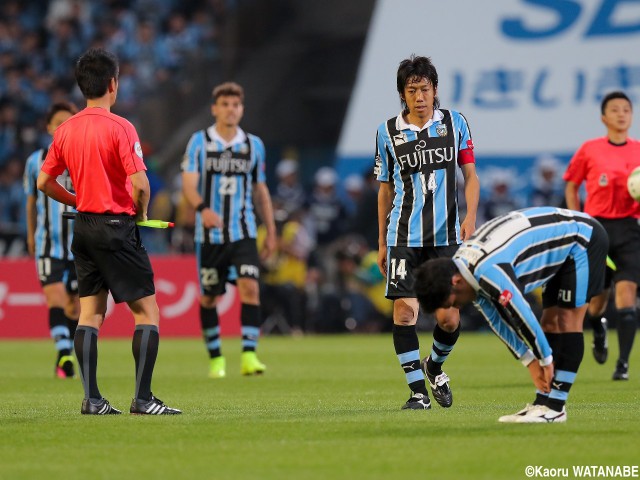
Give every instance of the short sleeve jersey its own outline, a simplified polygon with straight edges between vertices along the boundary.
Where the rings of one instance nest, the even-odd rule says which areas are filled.
[[[129,121],[102,108],[92,107],[83,110],[59,126],[54,135],[54,139],[42,168],[45,173],[56,177],[68,169],[77,195],[77,208],[78,212],[106,214],[124,214],[134,216],[136,212],[132,196],[132,186],[129,176],[139,171],[146,170],[141,147],[136,130]]]
[[[263,142],[256,136],[245,132],[239,128],[235,138],[228,143],[219,135],[214,126],[194,133],[188,143],[181,168],[184,173],[199,173],[198,191],[206,204],[223,220],[223,228],[204,229],[198,211],[196,221],[195,238],[196,243],[219,244],[238,241],[244,239],[257,237],[257,228],[252,197],[253,183],[265,183],[265,148]]]
[[[640,142],[630,138],[624,145],[613,145],[605,136],[584,143],[572,158],[563,178],[579,185],[586,181],[586,197],[584,211],[592,216],[608,219],[633,218],[640,218],[640,203],[636,202],[629,194],[627,188],[627,178],[633,169],[640,166]]]
[[[406,122],[401,115],[392,118],[380,125],[377,131],[375,173],[380,182],[393,182],[395,193],[387,227],[387,246],[423,247],[456,245],[461,242],[458,206],[457,169],[463,164],[475,162],[471,135],[466,119],[459,112],[436,109],[432,119],[421,129]]]

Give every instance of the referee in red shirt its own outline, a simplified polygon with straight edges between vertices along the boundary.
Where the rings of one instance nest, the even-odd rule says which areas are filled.
[[[607,130],[607,136],[590,140],[584,143],[572,158],[564,177],[566,184],[565,194],[568,207],[575,210],[580,210],[579,190],[581,183],[586,182],[586,198],[584,211],[599,220],[609,234],[610,243],[608,255],[618,267],[615,272],[608,268],[605,283],[607,287],[614,281],[615,301],[618,329],[619,355],[613,380],[628,380],[628,364],[636,330],[636,301],[637,287],[640,280],[640,204],[629,195],[627,188],[627,179],[632,170],[640,165],[640,142],[629,137],[628,133],[632,120],[632,103],[625,93],[618,91],[605,96],[601,104],[601,119]],[[606,308],[610,292],[608,288],[601,294],[592,298],[586,315],[594,330],[593,354],[599,363],[605,363],[607,356],[606,320],[602,317]]]
[[[136,390],[130,409],[132,414],[180,414],[180,410],[168,407],[151,393],[151,382],[159,344],[159,311],[156,300],[152,268],[146,251],[141,242],[136,220],[146,220],[150,189],[137,132],[130,122],[110,112],[117,98],[119,65],[115,55],[101,49],[91,49],[81,56],[75,67],[76,80],[87,102],[86,108],[58,127],[37,181],[38,188],[55,200],[76,207],[78,212],[74,226],[74,237],[71,248],[75,256],[81,312],[74,342],[85,393],[80,413],[96,415],[121,414],[100,393],[97,383],[97,336],[106,314],[107,296],[110,291],[116,303],[127,302],[136,323],[132,344],[136,370]],[[72,194],[55,180],[65,169],[69,171],[76,193]]]

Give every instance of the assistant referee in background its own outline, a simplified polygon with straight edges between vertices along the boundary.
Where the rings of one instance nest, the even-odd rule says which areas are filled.
[[[76,65],[75,74],[78,85],[87,101],[87,107],[58,127],[37,181],[38,188],[55,200],[76,207],[78,212],[74,226],[74,237],[71,249],[75,257],[81,313],[74,343],[85,394],[80,413],[93,415],[120,414],[100,393],[97,383],[97,337],[106,313],[109,290],[116,303],[127,302],[136,323],[132,346],[136,369],[136,390],[130,409],[132,414],[180,414],[180,410],[168,407],[151,393],[151,382],[159,345],[159,309],[156,301],[152,267],[146,251],[141,242],[136,220],[146,220],[150,189],[137,131],[129,121],[110,112],[117,96],[119,67],[117,57],[103,49],[91,49],[81,56]],[[69,171],[76,193],[72,194],[55,180],[65,169]]]

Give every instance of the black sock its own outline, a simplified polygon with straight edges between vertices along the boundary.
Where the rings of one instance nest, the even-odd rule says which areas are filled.
[[[626,308],[617,310],[617,325],[619,349],[619,362],[628,364],[631,350],[633,345],[636,332],[636,322],[637,320],[635,308]]]
[[[426,385],[423,372],[420,365],[419,342],[415,324],[411,326],[406,326],[394,324],[392,330],[395,351],[405,374],[407,383],[412,392],[419,393],[427,395]]]
[[[92,327],[86,326],[78,326],[74,340],[74,345],[86,398],[101,399],[102,397],[97,385],[97,366],[98,352],[97,348],[98,330]]]
[[[255,351],[260,333],[261,319],[260,307],[257,305],[241,303],[241,320],[242,342],[242,352]]]
[[[157,356],[159,344],[159,334],[158,327],[154,325],[137,325],[134,332],[132,343],[132,350],[135,361],[136,382],[135,399],[148,400],[151,398],[151,384],[153,372]]]
[[[562,344],[563,334],[545,332],[545,336],[551,348],[556,368],[559,362],[562,363],[561,357],[563,353]],[[549,394],[537,390],[535,399],[532,405],[547,405]]]
[[[585,321],[592,329],[594,334],[603,335],[605,332],[604,326],[602,324],[602,315],[593,316],[587,312],[585,316]]]
[[[432,350],[427,362],[427,369],[430,375],[439,375],[442,371],[442,366],[451,352],[459,337],[460,331],[460,324],[454,332],[448,332],[444,330],[436,323],[433,334],[434,341],[432,345]]]
[[[49,325],[51,337],[53,338],[58,355],[58,360],[63,356],[70,355],[73,347],[72,338],[67,323],[66,317],[62,308],[56,307],[49,308]]]
[[[74,319],[70,318],[65,315],[66,323],[68,327],[70,335],[71,340],[75,337],[75,332],[77,328],[78,324],[78,319]]]
[[[200,305],[200,316],[201,326],[206,347],[209,353],[210,358],[221,356],[221,347],[219,321],[217,310],[215,307],[211,308],[206,308]]]
[[[584,355],[584,337],[582,332],[566,333],[560,334],[563,338],[561,339],[562,353],[559,359],[555,361],[555,366],[554,377],[552,380],[552,389],[547,402],[547,406],[556,411],[561,411],[567,400],[569,392],[575,380],[580,365]]]

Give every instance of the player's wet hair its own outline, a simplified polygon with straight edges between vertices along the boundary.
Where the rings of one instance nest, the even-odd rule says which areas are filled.
[[[73,115],[77,113],[78,109],[74,103],[68,102],[57,102],[50,106],[47,112],[46,119],[46,124],[49,124],[53,118],[58,112],[63,111],[69,112]]]
[[[244,91],[242,87],[238,84],[234,82],[226,82],[217,86],[213,89],[212,96],[212,103],[216,103],[217,99],[222,96],[235,96],[239,97],[241,103],[245,102],[244,101]]]
[[[601,106],[601,114],[604,116],[606,107],[609,101],[616,99],[623,99],[629,102],[629,103],[632,108],[632,103],[630,99],[624,92],[620,91],[615,91],[608,94],[602,99]]]
[[[398,68],[397,75],[397,89],[400,96],[401,105],[404,115],[408,113],[407,105],[403,97],[405,86],[411,81],[418,80],[425,78],[429,81],[435,90],[438,85],[438,76],[437,71],[430,58],[421,56],[410,55],[412,57],[402,60]],[[434,99],[434,109],[438,109],[440,105],[439,100],[436,96]]]
[[[86,99],[93,99],[102,97],[107,93],[110,81],[113,77],[117,81],[119,73],[119,63],[117,57],[112,53],[100,48],[93,48],[84,53],[77,61],[75,69],[75,76],[79,87],[83,95]]]
[[[414,290],[419,303],[422,309],[427,313],[433,313],[436,309],[440,308],[445,304],[452,292],[452,276],[459,271],[451,258],[439,258],[427,261],[417,268],[415,272],[415,277]]]

